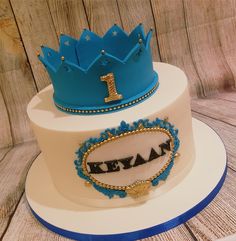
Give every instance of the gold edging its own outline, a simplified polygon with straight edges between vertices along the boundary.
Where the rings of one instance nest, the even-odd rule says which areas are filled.
[[[126,193],[127,191],[127,194],[134,198],[137,198],[144,195],[148,194],[149,190],[151,186],[151,182],[149,181],[142,181],[138,180],[132,184],[131,188],[127,188]]]
[[[139,133],[161,132],[167,134],[170,139],[171,150],[173,150],[174,146],[174,138],[168,130],[159,127],[145,128],[139,127],[141,128],[136,129],[136,130],[123,133],[117,136],[112,136],[105,140],[99,143],[95,144],[87,150],[84,154],[82,162],[82,167],[84,175],[88,176],[96,185],[109,189],[116,190],[127,190],[132,189],[133,185],[134,184],[132,184],[125,186],[118,186],[106,184],[99,181],[90,174],[89,173],[86,166],[87,160],[88,157],[91,152],[105,144],[120,138],[126,137],[132,135]],[[162,168],[156,174],[149,178],[145,180],[142,181],[145,181],[150,182],[162,174],[166,169],[169,165],[173,156],[173,151],[170,151],[168,160]]]
[[[138,98],[127,103],[112,107],[105,108],[101,109],[89,110],[80,110],[71,108],[67,108],[57,104],[56,102],[55,105],[60,109],[67,112],[77,113],[81,114],[85,114],[102,113],[107,112],[115,110],[119,110],[119,109],[133,105],[145,99],[151,95],[158,87],[159,85],[159,81],[151,90],[144,95]]]

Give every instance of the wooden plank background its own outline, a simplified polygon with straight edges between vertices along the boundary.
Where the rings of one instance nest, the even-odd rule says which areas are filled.
[[[184,224],[163,234],[145,240],[158,240],[212,240],[236,233],[236,97],[235,91],[236,73],[236,0],[0,0],[0,194],[0,240],[9,241],[14,240],[67,240],[46,230],[32,217],[24,195],[24,182],[28,168],[40,152],[29,124],[26,112],[26,107],[32,96],[50,83],[47,73],[35,54],[41,44],[47,45],[54,48],[58,48],[60,31],[78,38],[84,28],[88,28],[100,34],[104,34],[109,27],[115,23],[129,31],[141,21],[144,25],[145,29],[154,28],[154,35],[152,43],[153,60],[170,63],[178,66],[184,70],[188,76],[190,91],[192,98],[191,104],[193,116],[203,121],[212,127],[220,135],[224,142],[228,153],[228,175],[224,186],[219,194],[210,205],[195,217]]]

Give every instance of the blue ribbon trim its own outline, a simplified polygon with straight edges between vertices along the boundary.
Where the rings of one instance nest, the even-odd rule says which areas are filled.
[[[208,196],[196,205],[184,213],[164,223],[148,228],[136,231],[126,233],[114,234],[103,235],[99,235],[80,233],[70,231],[62,229],[51,224],[44,220],[36,214],[30,206],[32,212],[39,222],[41,222],[45,227],[54,232],[65,237],[76,240],[83,241],[132,241],[149,237],[154,235],[159,234],[175,227],[185,222],[194,216],[206,207],[215,197],[220,190],[224,182],[227,172],[227,168],[226,166],[224,172],[220,180],[216,186],[208,195]]]

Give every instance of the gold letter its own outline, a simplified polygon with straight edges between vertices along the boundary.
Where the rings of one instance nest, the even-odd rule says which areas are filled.
[[[122,99],[123,98],[121,94],[118,94],[116,88],[115,84],[114,77],[113,73],[110,73],[106,75],[100,77],[101,81],[105,81],[107,84],[109,96],[105,98],[104,99],[106,103],[109,102]]]

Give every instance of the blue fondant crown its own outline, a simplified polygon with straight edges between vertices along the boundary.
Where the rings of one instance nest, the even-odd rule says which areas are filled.
[[[53,99],[56,106],[60,109],[69,112],[80,114],[94,114],[114,111],[131,106],[142,101],[153,93],[158,88],[158,75],[153,69],[151,51],[150,49],[151,29],[146,36],[140,23],[129,35],[117,25],[112,26],[102,38],[85,28],[79,40],[75,39],[61,33],[60,40],[60,46],[58,52],[45,46],[41,46],[43,54],[38,56],[46,68],[50,76],[53,85],[54,91]]]

